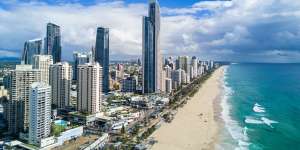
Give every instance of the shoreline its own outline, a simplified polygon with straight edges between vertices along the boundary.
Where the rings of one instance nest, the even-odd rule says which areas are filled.
[[[222,129],[224,125],[222,122],[222,116],[221,118],[222,108],[221,103],[223,91],[222,82],[224,74],[225,67],[219,67],[213,74],[202,86],[199,90],[187,103],[183,108],[179,108],[177,113],[174,119],[171,123],[162,123],[162,126],[149,137],[151,137],[158,141],[151,149],[156,150],[176,150],[187,149],[191,150],[206,149],[214,149],[216,145],[219,141],[220,129]]]

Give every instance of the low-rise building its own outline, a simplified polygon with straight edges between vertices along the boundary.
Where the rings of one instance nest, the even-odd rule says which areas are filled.
[[[127,77],[127,78],[122,80],[122,92],[135,92],[137,88],[138,82],[138,77],[136,76],[130,76],[132,77]]]

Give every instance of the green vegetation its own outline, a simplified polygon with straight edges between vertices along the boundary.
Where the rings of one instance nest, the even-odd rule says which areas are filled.
[[[147,139],[156,129],[156,125],[153,125],[153,126],[147,129],[147,131],[146,131],[139,137],[138,138],[139,142],[141,140]]]
[[[187,85],[178,87],[175,93],[171,99],[170,102],[170,106],[173,108],[177,109],[179,107],[177,106],[183,103],[177,104],[177,103],[185,97],[190,96],[188,97],[193,97],[201,87],[204,82],[211,76],[214,71],[215,70],[213,70],[209,72],[205,74],[205,75],[193,80],[192,83],[191,83]]]
[[[26,146],[33,149],[40,149],[36,146],[31,144],[23,144]]]
[[[65,129],[65,127],[61,125],[57,125],[53,124],[51,126],[51,135],[53,135],[57,137],[61,134],[60,133],[64,131]]]
[[[122,135],[125,135],[126,131],[125,127],[126,126],[122,125],[121,132]]]
[[[118,96],[111,96],[107,98],[107,102],[110,104],[113,103],[113,100],[127,100],[131,97],[123,96],[125,95],[120,95]]]
[[[161,117],[167,122],[170,123],[173,119],[173,117],[171,113],[169,112],[165,114]]]
[[[120,88],[120,84],[116,83],[113,84],[113,89],[115,90],[119,90]]]
[[[88,112],[71,112],[70,114],[81,117],[85,117],[93,114],[90,113]]]
[[[140,128],[140,125],[136,124],[132,129],[132,135],[134,136],[138,134],[140,130],[141,126]]]

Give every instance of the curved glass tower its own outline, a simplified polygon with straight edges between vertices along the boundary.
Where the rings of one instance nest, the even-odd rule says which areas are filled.
[[[161,79],[162,67],[161,63],[160,44],[160,7],[157,1],[158,0],[150,0],[149,3],[149,9],[148,16],[143,17],[143,93],[159,93],[162,89],[161,85],[162,81]]]

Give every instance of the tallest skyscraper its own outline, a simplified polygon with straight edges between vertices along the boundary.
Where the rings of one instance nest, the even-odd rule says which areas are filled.
[[[161,91],[162,89],[161,84],[162,86],[162,81],[161,77],[162,71],[161,57],[160,50],[160,7],[157,0],[150,0],[149,3],[149,9],[148,16],[144,16],[143,19],[143,92],[146,93],[152,93],[156,92],[157,93]]]

